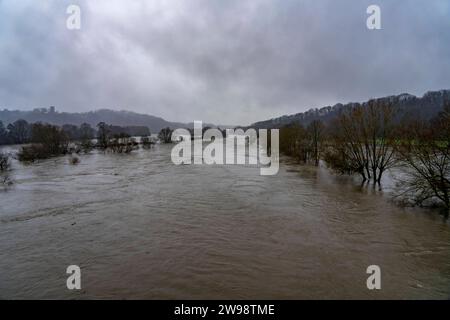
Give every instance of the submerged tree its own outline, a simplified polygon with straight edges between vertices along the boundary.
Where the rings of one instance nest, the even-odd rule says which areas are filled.
[[[397,131],[397,127],[394,122],[394,109],[391,103],[380,100],[370,100],[365,110],[365,119],[363,135],[364,141],[367,145],[369,157],[369,165],[372,172],[372,177],[373,183],[380,183],[382,176],[386,170],[392,167],[396,164],[395,152],[396,148]]]
[[[154,143],[151,139],[150,137],[146,136],[147,137],[142,137],[141,140],[142,145],[144,149],[148,149],[152,147],[154,144]]]
[[[361,133],[361,128],[363,121],[363,111],[362,107],[358,106],[351,109],[342,111],[333,122],[330,128],[330,144],[325,154],[325,161],[330,167],[343,174],[351,174],[355,173],[360,174],[364,182],[370,178],[369,164],[368,155],[368,151],[363,141]]]
[[[43,159],[67,153],[69,140],[64,131],[60,128],[49,124],[36,123],[32,125],[31,134],[31,140],[32,144],[28,146],[23,146],[18,155],[19,161],[33,161],[37,159]]]
[[[137,147],[137,142],[132,138],[128,135],[123,133],[122,134],[114,135],[113,139],[109,142],[108,149],[109,150],[116,153],[130,153],[133,149]]]
[[[8,143],[8,133],[2,121],[0,119],[0,145],[3,145]]]
[[[10,164],[9,160],[9,156],[8,155],[4,153],[0,153],[0,172],[5,171],[8,169]]]
[[[75,141],[80,139],[80,137],[79,128],[75,125],[66,124],[62,126],[62,130],[63,130],[67,137],[70,141]]]
[[[67,152],[68,145],[69,139],[66,133],[60,128],[56,126],[48,124],[36,123],[32,125],[31,141],[34,143],[38,143],[45,147],[48,152],[53,155],[62,154]]]
[[[9,125],[7,127],[9,133],[9,137],[11,142],[17,144],[21,144],[29,142],[31,128],[27,121],[20,119]]]
[[[158,139],[163,143],[169,143],[173,142],[171,140],[172,130],[168,127],[162,129],[161,130],[158,135]]]
[[[322,121],[318,120],[314,120],[308,125],[307,130],[308,135],[310,140],[311,147],[312,157],[316,166],[320,165],[319,164],[320,158],[320,154],[322,149],[322,145],[324,137],[324,125]]]
[[[80,144],[81,150],[85,153],[87,153],[91,151],[93,147],[93,145],[92,141],[95,136],[95,130],[89,124],[85,123],[84,123],[80,126],[79,130],[80,140]]]
[[[280,151],[285,154],[294,158],[300,162],[306,163],[308,160],[310,152],[310,146],[308,140],[307,133],[303,126],[299,124],[293,124],[284,127],[280,129]]]
[[[397,130],[394,120],[394,110],[393,105],[386,101],[382,100],[370,100],[365,107],[359,104],[341,112],[333,124],[330,139],[331,144],[326,153],[326,162],[333,168],[343,173],[357,173],[362,176],[363,181],[372,180],[374,184],[380,184],[384,172],[395,165],[396,161],[395,155]]]
[[[413,121],[403,127],[402,133],[398,149],[398,158],[404,166],[404,170],[407,174],[406,180],[402,182],[404,190],[397,196],[407,201],[411,201],[417,205],[436,204],[444,206],[447,216],[450,210],[450,104],[447,103],[442,113],[430,123],[423,121]]]
[[[324,137],[324,124],[319,120],[313,120],[306,129],[301,125],[297,123],[280,128],[280,151],[289,156],[293,157],[302,163],[313,162],[316,166],[319,165],[320,156]]]
[[[100,148],[105,149],[108,147],[109,137],[109,133],[110,135],[109,129],[106,123],[105,122],[101,122],[97,124],[98,129],[97,138],[98,142],[97,143]]]

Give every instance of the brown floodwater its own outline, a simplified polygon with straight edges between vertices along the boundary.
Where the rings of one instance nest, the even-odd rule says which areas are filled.
[[[326,169],[297,165],[282,158],[279,174],[272,176],[261,176],[255,166],[232,165],[224,166],[190,165],[174,166],[170,160],[170,146],[161,145],[149,150],[140,150],[128,155],[94,153],[81,156],[79,165],[70,165],[67,157],[54,158],[31,165],[23,165],[15,161],[8,175],[15,182],[12,186],[0,189],[0,298],[69,298],[228,299],[328,299],[333,298],[356,299],[431,299],[448,299],[450,295],[450,224],[434,211],[399,207],[390,201],[389,192],[376,190],[369,186],[360,186],[357,179],[334,175]],[[81,291],[71,291],[66,288],[66,267],[73,264],[81,266]],[[374,264],[381,267],[381,290],[369,291],[366,286],[366,267]]]

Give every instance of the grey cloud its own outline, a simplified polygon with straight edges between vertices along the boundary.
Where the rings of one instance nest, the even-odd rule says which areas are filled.
[[[56,105],[62,111],[83,111],[99,108],[125,109],[157,115],[173,121],[189,121],[200,119],[209,122],[242,124],[339,102],[358,101],[372,97],[405,92],[420,94],[428,90],[450,88],[450,11],[448,1],[442,0],[427,2],[418,0],[396,1],[269,0],[253,1],[232,0],[154,1],[48,1],[44,7],[41,2],[4,0],[0,2],[0,12],[4,18],[0,19],[0,106],[15,108]],[[65,8],[70,3],[80,4],[82,11],[82,30],[74,32],[65,29]],[[365,26],[367,6],[375,1],[382,9],[382,31],[369,31]]]

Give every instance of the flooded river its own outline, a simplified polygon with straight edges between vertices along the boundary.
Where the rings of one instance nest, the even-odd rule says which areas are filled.
[[[149,150],[140,150],[128,155],[94,153],[81,156],[79,165],[70,165],[66,156],[24,166],[14,160],[9,176],[15,183],[6,189],[0,189],[0,298],[47,298],[80,299],[103,298],[225,299],[232,298],[272,299],[335,298],[353,299],[412,298],[427,299],[431,298],[446,299],[450,298],[450,224],[434,211],[399,207],[389,201],[389,196],[369,187],[362,187],[352,178],[333,175],[326,169],[300,166],[282,159],[279,173],[274,176],[261,176],[257,167],[232,165],[225,166],[173,165],[170,159],[170,146],[161,145]],[[82,274],[81,291],[71,291],[66,288],[66,267],[73,264],[80,265]],[[381,269],[381,290],[369,291],[366,286],[368,265],[378,265]]]

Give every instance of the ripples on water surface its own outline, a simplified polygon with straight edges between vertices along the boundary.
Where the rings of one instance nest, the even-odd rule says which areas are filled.
[[[360,188],[350,178],[334,176],[326,170],[300,166],[283,161],[277,176],[259,176],[259,168],[244,166],[215,166],[173,165],[170,160],[170,146],[157,146],[151,150],[141,150],[128,155],[94,153],[80,156],[81,164],[74,166],[69,164],[66,156],[26,166],[14,162],[10,176],[16,183],[7,190],[0,189],[0,298],[181,298],[192,299],[229,298],[275,299],[328,298],[450,298],[450,225],[434,212],[394,206],[382,192],[371,192],[369,188]],[[65,268],[73,263],[82,268],[82,290],[77,292],[67,290]],[[366,289],[366,267],[372,264],[380,265],[382,272],[382,289],[375,292]]]

